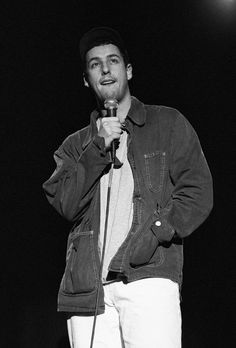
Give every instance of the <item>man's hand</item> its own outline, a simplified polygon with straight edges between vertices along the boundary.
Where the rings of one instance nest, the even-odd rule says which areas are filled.
[[[101,119],[100,125],[98,133],[99,136],[104,138],[105,142],[105,145],[106,149],[109,149],[111,145],[111,142],[116,139],[119,139],[122,133],[121,124],[118,118],[116,117],[105,117]]]

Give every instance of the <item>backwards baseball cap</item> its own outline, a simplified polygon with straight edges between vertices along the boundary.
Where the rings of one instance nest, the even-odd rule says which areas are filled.
[[[103,44],[113,44],[119,48],[122,55],[126,64],[127,64],[129,63],[129,59],[128,54],[126,50],[124,42],[121,37],[119,33],[115,30],[111,28],[107,27],[95,27],[87,32],[83,35],[80,41],[79,46],[79,48],[80,56],[83,66],[85,62],[86,54],[89,50],[96,46],[99,46]]]

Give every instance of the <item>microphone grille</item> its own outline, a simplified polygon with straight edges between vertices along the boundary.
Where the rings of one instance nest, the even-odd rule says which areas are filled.
[[[104,101],[104,105],[105,109],[117,109],[118,107],[118,101],[114,98],[108,98]]]

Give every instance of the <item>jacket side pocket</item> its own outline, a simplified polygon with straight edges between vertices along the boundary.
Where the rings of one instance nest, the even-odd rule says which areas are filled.
[[[156,219],[157,215],[154,213],[153,215],[149,216],[141,232],[134,243],[131,249],[130,254],[130,267],[135,268],[141,267],[147,265],[155,265],[155,266],[163,264],[163,252],[161,246],[160,248],[158,237],[151,227],[153,223]]]
[[[62,289],[64,293],[71,294],[79,294],[92,292],[96,286],[96,268],[94,247],[93,238],[93,231],[77,232],[71,242],[68,252],[68,258],[63,279]]]

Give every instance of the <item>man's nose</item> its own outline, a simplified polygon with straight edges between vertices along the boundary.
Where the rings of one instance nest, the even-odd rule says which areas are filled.
[[[109,63],[108,65],[105,61],[102,65],[102,73],[104,74],[108,74],[110,71]]]

